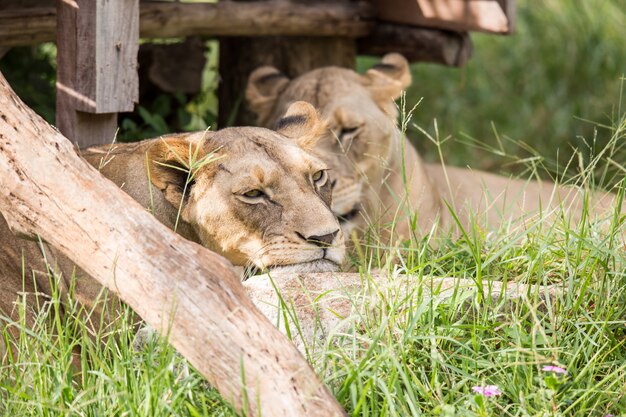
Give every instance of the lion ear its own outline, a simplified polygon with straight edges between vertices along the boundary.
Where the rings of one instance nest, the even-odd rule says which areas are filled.
[[[206,154],[206,142],[211,132],[200,132],[189,134],[175,134],[156,139],[147,152],[147,158],[150,180],[154,186],[162,191],[167,201],[176,207],[180,205],[181,199],[186,199],[193,185],[190,174],[195,162],[203,159]]]
[[[327,129],[326,124],[318,116],[317,112],[313,106],[307,102],[301,101],[297,101],[290,105],[285,114],[277,123],[276,127],[276,131],[285,136],[295,140],[298,145],[305,150],[309,150],[314,148],[320,138],[325,134]]]
[[[378,101],[384,101],[395,100],[401,95],[402,91],[410,85],[412,80],[409,65],[406,59],[401,55],[397,53],[391,53],[384,56],[381,61],[368,70],[363,77],[365,86],[370,90],[374,98]]]
[[[270,115],[278,96],[282,93],[289,83],[290,79],[276,68],[269,66],[263,66],[252,72],[249,77],[246,89],[246,99],[251,110],[255,113],[260,124],[267,119]]]

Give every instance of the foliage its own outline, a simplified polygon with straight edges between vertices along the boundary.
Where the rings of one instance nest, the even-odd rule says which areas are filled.
[[[205,380],[196,372],[189,369],[185,361],[162,339],[146,337],[140,344],[132,324],[136,319],[130,308],[124,307],[113,325],[106,327],[101,325],[93,332],[86,319],[90,313],[57,292],[39,316],[33,330],[21,333],[0,372],[0,416],[154,416],[205,416],[228,412],[229,408],[214,390],[207,389]],[[23,314],[21,319],[11,324],[24,327]],[[107,315],[106,296],[101,301]]]
[[[120,130],[118,137],[120,141],[135,141],[147,138],[156,137],[163,134],[184,131],[200,131],[209,128],[215,129],[217,122],[217,90],[218,76],[217,72],[218,64],[218,43],[210,40],[207,44],[207,50],[206,54],[207,62],[202,75],[202,85],[201,92],[194,97],[189,98],[182,93],[172,94],[161,93],[153,102],[138,105],[135,113],[120,115]]]
[[[4,76],[20,98],[48,122],[54,124],[55,118],[55,103],[56,93],[55,89],[56,77],[56,46],[50,43],[31,47],[14,48],[0,59],[0,71]]]
[[[505,155],[532,156],[527,147],[548,158],[552,167],[558,159],[561,167],[570,160],[574,149],[581,150],[586,158],[604,148],[610,137],[610,132],[587,121],[592,120],[603,126],[616,119],[617,109],[612,106],[619,101],[619,80],[626,72],[626,50],[623,43],[626,38],[626,8],[623,0],[587,0],[583,2],[517,0],[517,27],[515,35],[503,37],[473,33],[474,55],[463,69],[444,68],[438,65],[418,64],[412,66],[414,82],[407,95],[408,103],[416,103],[423,98],[414,118],[415,124],[434,134],[433,120],[436,119],[440,136],[444,138],[450,135],[456,140],[447,142],[443,152],[448,162],[457,165],[494,170],[509,161],[490,152],[481,151],[480,147],[503,148]],[[423,153],[432,160],[437,158],[429,142],[414,126],[408,134]],[[480,146],[465,146],[478,142]]]
[[[120,113],[119,120],[120,129],[116,138],[121,141],[134,141],[158,136],[163,134],[184,131],[198,131],[216,127],[217,115],[217,76],[218,45],[216,41],[208,41],[206,54],[207,63],[203,72],[201,92],[195,96],[189,97],[181,93],[170,94],[160,93],[152,102],[138,104],[134,113]],[[37,46],[14,48],[8,52],[6,56],[0,60],[0,70],[7,79],[12,87],[25,103],[39,114],[49,123],[55,124],[56,45],[49,43]]]

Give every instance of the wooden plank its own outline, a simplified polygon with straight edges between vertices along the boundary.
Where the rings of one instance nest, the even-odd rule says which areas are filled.
[[[76,82],[75,87],[79,94],[89,99],[77,101],[77,110],[94,113],[106,113],[132,111],[138,99],[137,59],[139,40],[139,0],[78,0],[79,10],[76,23],[77,37],[76,60]]]
[[[340,405],[299,352],[252,304],[228,261],[203,247],[176,234],[159,222],[140,205],[78,156],[70,142],[33,112],[19,99],[0,74],[0,211],[13,230],[29,236],[37,235],[67,256],[93,278],[120,296],[149,324],[162,333],[167,333],[167,339],[243,416],[346,417]]]
[[[137,0],[127,0],[116,2],[107,2],[103,0],[58,0],[57,85],[57,105],[56,124],[61,132],[81,147],[113,142],[117,128],[117,112],[132,110],[138,94],[138,84],[136,68],[136,57],[138,45],[137,21]],[[125,20],[125,16],[136,22]],[[113,35],[108,37],[98,35]]]
[[[46,42],[55,41],[56,37],[56,10],[54,6],[48,7],[25,8],[11,9],[0,9],[0,45],[7,46],[16,46],[31,45]]]
[[[469,35],[465,32],[457,32],[426,28],[421,28],[405,25],[385,23],[379,23],[368,37],[357,39],[358,54],[367,55],[383,55],[391,51],[400,53],[411,62],[430,62],[442,64],[448,66],[462,66],[470,59],[472,52],[472,44]]]
[[[516,0],[497,0],[508,19],[508,25],[509,25],[507,34],[511,34],[515,32],[516,28],[516,21],[517,17],[516,6]]]
[[[367,35],[374,23],[368,19],[373,18],[373,7],[366,1],[342,3],[298,3],[288,5],[282,0],[273,0],[265,2],[238,3],[234,2],[202,3],[158,2],[140,2],[140,34],[142,38],[156,38],[183,37],[195,35],[208,36],[249,36],[253,37],[278,35],[289,36],[314,36],[318,37],[335,36],[354,38]],[[13,46],[33,44],[55,40],[55,8],[43,7],[5,10],[0,10],[0,45]],[[41,4],[46,5],[45,0]]]
[[[511,33],[513,27],[514,11],[514,0],[374,0],[377,10],[377,14],[380,19],[391,22],[458,31],[477,31],[504,34]]]
[[[23,8],[35,8],[44,6],[53,7],[55,0],[2,0],[0,3],[0,11],[3,10]]]

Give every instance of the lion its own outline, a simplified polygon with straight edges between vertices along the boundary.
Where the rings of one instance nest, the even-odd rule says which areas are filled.
[[[226,258],[234,265],[255,267],[261,270],[307,272],[335,271],[339,269],[345,255],[344,238],[337,220],[331,210],[331,184],[325,163],[309,152],[324,131],[322,123],[311,105],[299,102],[290,106],[278,131],[255,127],[228,128],[218,131],[172,135],[136,143],[90,148],[80,153],[83,158],[154,214],[157,219],[186,238],[201,244]],[[18,312],[15,301],[22,294],[51,296],[49,267],[54,268],[60,292],[64,297],[69,293],[89,311],[93,309],[102,287],[98,282],[76,269],[71,261],[46,244],[19,239],[10,232],[4,218],[0,216],[0,310],[5,315],[17,320]],[[31,310],[28,322],[32,324],[35,302],[29,300],[26,307]],[[74,274],[77,278],[71,283]]]
[[[328,124],[328,134],[318,142],[314,152],[328,164],[333,175],[333,210],[339,218],[346,237],[354,228],[359,236],[372,225],[393,225],[393,231],[383,230],[383,236],[390,235],[398,239],[442,235],[458,236],[475,225],[486,230],[496,229],[504,224],[531,226],[539,217],[556,219],[564,212],[568,221],[578,221],[583,214],[584,192],[576,187],[559,186],[547,181],[525,181],[471,169],[424,162],[414,147],[406,141],[396,123],[398,112],[394,102],[412,81],[408,63],[402,55],[391,53],[383,57],[381,61],[361,75],[350,69],[335,67],[318,68],[291,80],[276,68],[267,66],[258,68],[250,74],[246,90],[246,98],[251,110],[256,113],[258,126],[274,127],[284,111],[293,101],[304,100],[314,105]],[[589,202],[590,212],[608,221],[614,211],[615,194],[595,192]]]

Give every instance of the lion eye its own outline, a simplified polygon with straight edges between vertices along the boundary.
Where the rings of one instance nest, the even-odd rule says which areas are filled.
[[[327,176],[326,172],[325,170],[321,170],[316,172],[311,177],[314,183],[318,186],[322,186],[326,182]]]
[[[243,196],[250,198],[258,198],[263,196],[264,195],[263,191],[256,189],[254,189],[243,193]]]

